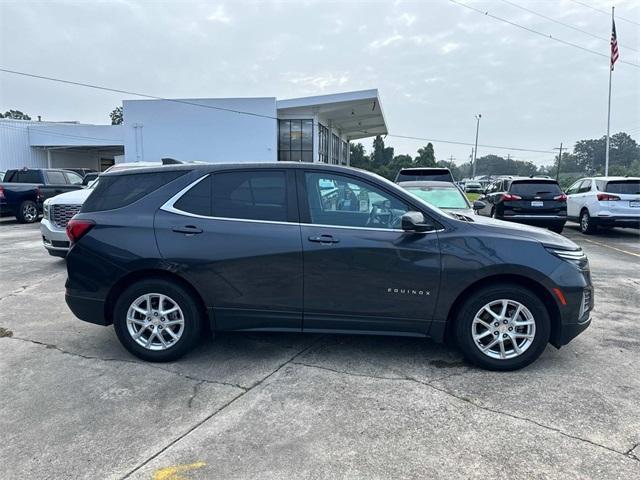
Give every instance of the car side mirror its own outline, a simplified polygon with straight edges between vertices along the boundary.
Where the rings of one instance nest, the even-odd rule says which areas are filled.
[[[410,211],[401,216],[401,220],[402,230],[409,232],[425,232],[434,230],[434,225],[430,223],[426,220],[424,216],[421,212],[414,211]]]
[[[484,209],[486,206],[485,202],[484,202],[477,200],[473,202],[473,210],[475,210],[475,211]]]

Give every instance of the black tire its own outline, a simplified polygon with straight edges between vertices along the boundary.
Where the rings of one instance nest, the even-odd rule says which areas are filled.
[[[584,234],[591,234],[596,232],[597,226],[594,220],[590,216],[588,210],[584,209],[580,214],[579,221],[580,231]]]
[[[203,320],[201,310],[190,292],[178,284],[162,279],[149,279],[132,284],[121,294],[116,303],[113,312],[114,329],[122,345],[131,353],[141,359],[152,362],[167,362],[176,360],[192,350],[201,337]],[[129,331],[127,325],[127,313],[132,303],[141,296],[150,293],[156,293],[168,296],[179,306],[183,313],[184,323],[182,334],[177,342],[164,350],[150,350],[136,343]]]
[[[455,318],[455,334],[457,344],[466,359],[471,363],[487,370],[502,371],[508,371],[520,369],[530,364],[538,358],[546,348],[550,334],[550,319],[549,314],[544,304],[536,294],[526,288],[515,285],[498,284],[474,292],[464,301]],[[535,323],[535,334],[530,346],[521,354],[513,358],[503,359],[492,358],[480,351],[473,338],[472,326],[475,316],[484,306],[493,301],[502,299],[513,300],[525,306],[532,313]]]
[[[38,208],[36,203],[30,200],[26,200],[21,203],[16,214],[16,218],[19,223],[33,223],[37,221],[39,216]]]
[[[561,234],[564,228],[564,225],[559,225],[561,226],[555,226],[549,227],[549,230],[556,233]]]

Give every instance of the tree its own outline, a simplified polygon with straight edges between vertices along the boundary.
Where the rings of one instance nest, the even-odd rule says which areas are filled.
[[[357,168],[368,169],[370,163],[369,158],[365,153],[364,146],[360,143],[354,144],[350,142],[350,166]]]
[[[415,160],[415,167],[435,167],[436,165],[434,149],[433,145],[430,141],[425,147],[418,149],[418,155]]]
[[[114,125],[119,125],[123,123],[123,110],[122,106],[119,106],[114,109],[109,115],[111,119],[111,124]]]
[[[605,168],[605,164],[606,136],[598,139],[587,139],[578,141],[574,147],[574,153],[579,170],[589,175],[596,174],[603,175]],[[640,159],[640,146],[627,134],[622,131],[610,137],[610,174],[627,172],[632,166],[636,160]]]
[[[9,110],[3,114],[0,113],[0,118],[12,119],[19,120],[31,120],[30,116],[18,110]]]

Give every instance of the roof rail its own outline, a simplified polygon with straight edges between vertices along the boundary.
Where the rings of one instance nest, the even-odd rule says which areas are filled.
[[[161,160],[163,165],[174,165],[183,164],[186,162],[175,159],[167,157],[168,158],[162,158]]]

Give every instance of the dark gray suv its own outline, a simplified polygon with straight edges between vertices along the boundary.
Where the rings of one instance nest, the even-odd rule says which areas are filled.
[[[488,369],[513,370],[535,361],[549,342],[559,348],[589,326],[593,297],[588,261],[580,248],[564,237],[538,228],[441,211],[379,176],[346,167],[284,162],[269,164],[186,165],[134,170],[102,175],[99,184],[67,227],[72,246],[67,259],[66,303],[80,319],[102,325],[113,325],[122,344],[133,354],[150,361],[171,361],[190,351],[207,325],[210,330],[321,332],[400,335],[454,340],[470,362]]]

